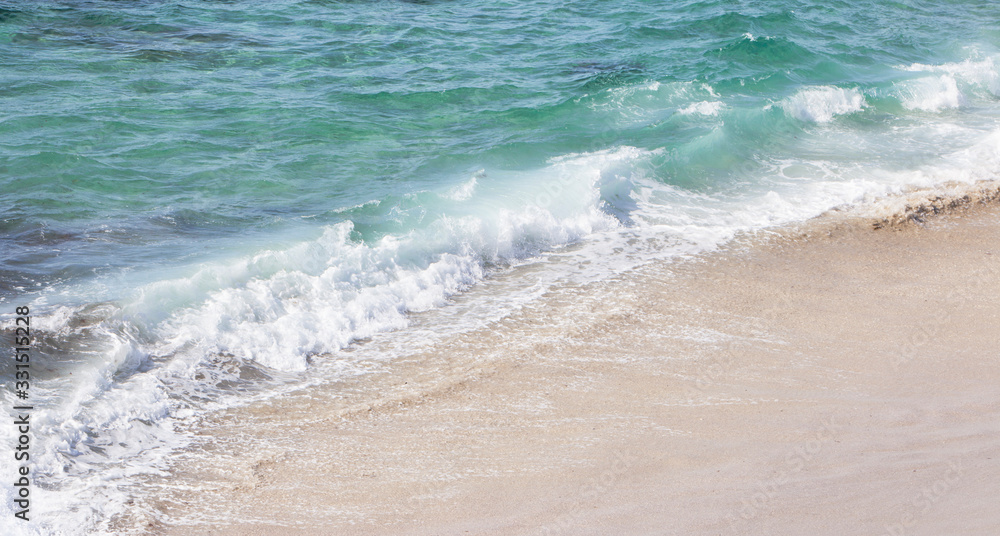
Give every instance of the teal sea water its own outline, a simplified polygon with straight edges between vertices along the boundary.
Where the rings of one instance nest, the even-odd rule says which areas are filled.
[[[11,529],[29,534],[100,532],[127,504],[130,480],[162,470],[184,439],[174,426],[203,412],[271,395],[289,386],[354,374],[350,350],[376,335],[418,340],[422,333],[483,324],[563,282],[599,279],[639,264],[713,248],[740,232],[806,219],[834,207],[949,181],[995,180],[1000,172],[1000,11],[990,3],[966,1],[830,2],[484,1],[24,1],[0,1],[0,301],[5,341],[13,337],[13,308],[31,306],[36,337],[32,385],[36,521]],[[437,328],[410,329],[414,312],[447,311],[457,297],[525,264],[537,265],[531,283],[472,305]],[[10,525],[13,473],[0,484],[0,526]],[[0,366],[4,387],[12,381],[14,368],[7,358]],[[8,425],[0,430],[7,453],[16,439]]]

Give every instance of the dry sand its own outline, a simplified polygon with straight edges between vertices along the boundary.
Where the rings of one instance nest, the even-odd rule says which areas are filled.
[[[1000,534],[1000,208],[977,203],[921,222],[885,220],[879,230],[868,217],[832,215],[769,236],[745,237],[720,252],[687,261],[649,266],[611,281],[553,291],[507,319],[407,357],[360,379],[305,390],[283,398],[206,417],[199,427],[200,440],[165,478],[147,483],[135,514],[121,520],[123,527],[138,522],[161,534],[973,534]]]

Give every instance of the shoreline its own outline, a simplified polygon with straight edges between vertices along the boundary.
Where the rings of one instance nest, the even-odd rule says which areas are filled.
[[[482,329],[457,335],[389,365],[386,372],[302,390],[282,398],[206,416],[198,428],[199,441],[180,455],[169,477],[143,482],[136,511],[115,521],[117,529],[167,534],[253,534],[423,534],[757,534],[840,533],[844,530],[876,534],[990,533],[1000,522],[990,498],[1000,494],[1000,446],[996,445],[1000,408],[996,391],[1000,368],[995,335],[1000,309],[993,299],[1000,287],[1000,209],[984,185],[981,197],[920,191],[737,240],[721,250],[681,262],[651,264],[612,280],[555,289],[521,311]],[[927,210],[915,199],[932,199]]]

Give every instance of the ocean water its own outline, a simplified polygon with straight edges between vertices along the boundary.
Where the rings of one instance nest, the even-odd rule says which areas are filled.
[[[365,372],[353,356],[372,337],[394,340],[402,353],[440,335],[489,324],[557,285],[602,279],[644,263],[663,262],[720,246],[736,234],[807,219],[829,209],[950,181],[996,180],[1000,171],[1000,12],[990,3],[965,1],[832,2],[480,1],[27,1],[0,1],[0,315],[4,347],[13,346],[15,307],[30,306],[32,317],[32,523],[13,519],[14,465],[5,461],[0,487],[0,526],[5,534],[80,534],[110,531],[110,519],[127,509],[133,480],[163,472],[186,439],[182,424],[206,412]],[[15,406],[13,359],[0,361],[5,407]],[[3,460],[13,453],[15,426],[0,426]]]

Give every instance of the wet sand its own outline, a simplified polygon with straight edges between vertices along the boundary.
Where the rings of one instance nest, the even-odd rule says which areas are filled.
[[[608,282],[555,290],[509,318],[423,350],[358,379],[304,390],[276,400],[208,416],[198,425],[199,443],[180,458],[169,476],[145,483],[132,516],[119,520],[122,528],[140,526],[155,534],[889,534],[997,534],[1000,524],[1000,209],[996,204],[943,203],[940,215],[917,211],[917,218],[875,218],[868,213],[832,214],[800,226],[739,239],[723,251],[680,262],[651,265]]]

